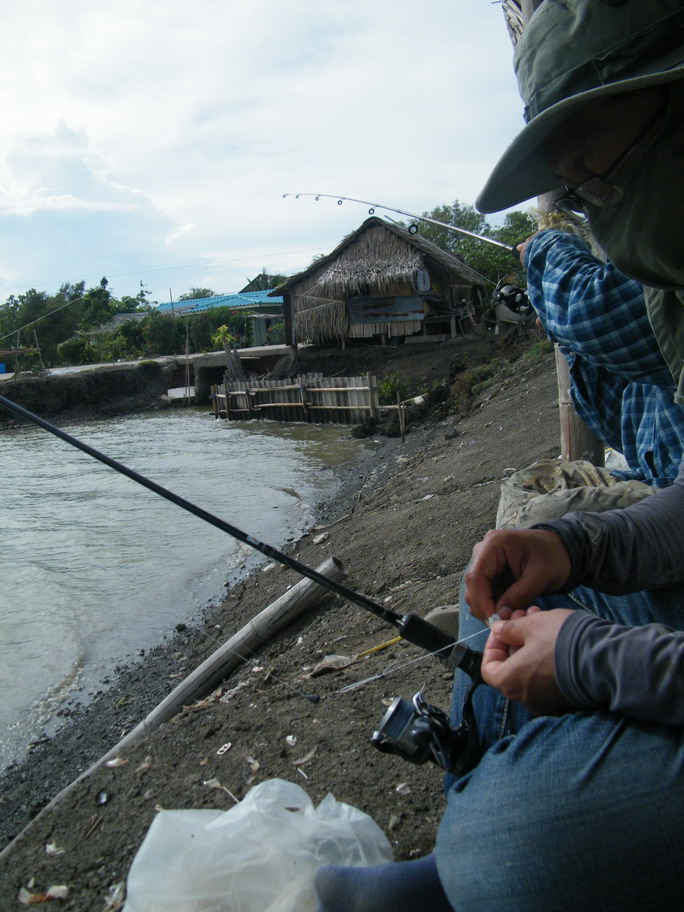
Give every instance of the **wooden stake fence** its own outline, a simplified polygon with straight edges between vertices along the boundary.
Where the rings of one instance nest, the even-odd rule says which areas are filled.
[[[379,406],[376,378],[369,374],[364,376],[324,378],[322,374],[304,374],[293,379],[281,380],[229,380],[211,388],[214,416],[231,420],[248,420],[256,418],[286,422],[357,424],[369,417],[378,418]]]

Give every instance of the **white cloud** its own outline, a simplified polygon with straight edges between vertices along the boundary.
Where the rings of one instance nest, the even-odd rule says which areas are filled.
[[[328,250],[366,216],[363,207],[281,199],[285,191],[337,192],[421,212],[456,198],[471,204],[497,157],[521,123],[521,107],[513,81],[510,45],[500,8],[482,0],[373,0],[348,0],[329,5],[315,0],[198,0],[190,6],[177,0],[111,0],[96,5],[80,0],[26,0],[5,11],[0,50],[0,236],[11,242],[0,254],[0,296],[58,276],[75,282],[87,275],[108,274],[115,294],[135,293],[142,278],[161,301],[194,285],[232,292],[262,268],[283,273],[307,266],[314,253]]]

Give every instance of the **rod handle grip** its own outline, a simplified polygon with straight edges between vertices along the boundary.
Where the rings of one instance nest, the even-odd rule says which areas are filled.
[[[422,648],[431,653],[436,653],[447,662],[451,668],[459,668],[476,681],[482,682],[480,667],[482,658],[481,654],[456,641],[450,634],[433,624],[414,614],[409,613],[403,616],[397,621],[396,626],[402,638]]]

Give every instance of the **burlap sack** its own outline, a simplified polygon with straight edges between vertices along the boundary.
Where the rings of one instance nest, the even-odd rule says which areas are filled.
[[[619,481],[605,469],[596,467],[584,460],[568,461],[547,459],[538,461],[503,480],[496,521],[496,528],[526,528],[535,524],[558,518],[569,512],[602,512],[626,507],[656,492],[656,488],[638,481]]]

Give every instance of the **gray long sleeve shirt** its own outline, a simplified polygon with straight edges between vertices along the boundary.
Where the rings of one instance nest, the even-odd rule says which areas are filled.
[[[624,627],[578,610],[562,626],[555,649],[556,676],[563,694],[575,705],[582,709],[608,708],[638,719],[677,725],[684,725],[684,633],[667,626],[668,618],[663,617],[661,623],[637,627]],[[582,584],[603,592],[617,594],[680,584],[684,603],[684,460],[673,485],[626,509],[601,513],[575,513],[542,525],[561,537],[570,555],[572,570],[565,591]]]

